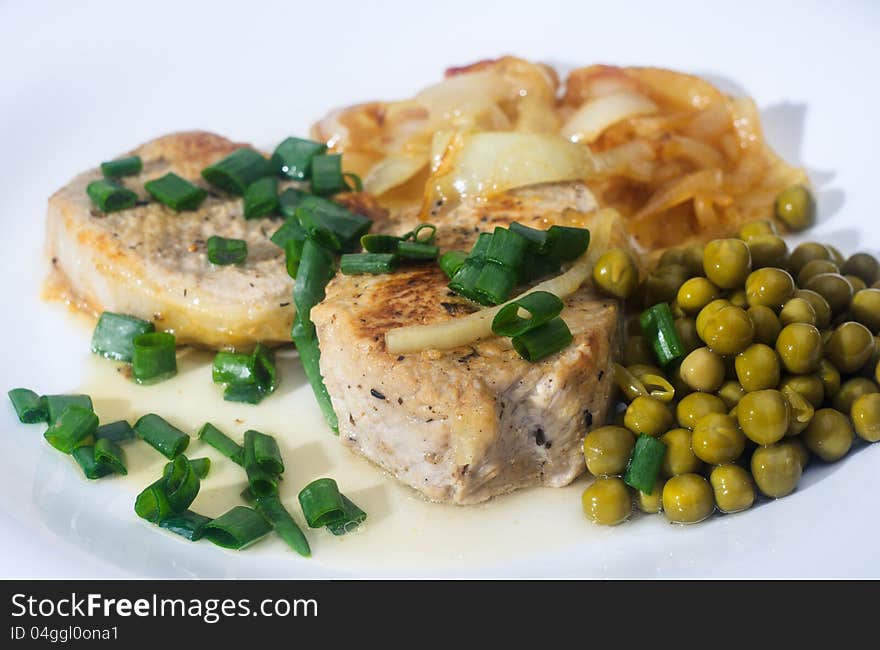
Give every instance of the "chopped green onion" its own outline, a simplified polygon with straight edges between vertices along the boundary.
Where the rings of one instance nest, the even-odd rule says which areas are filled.
[[[80,394],[72,395],[52,395],[42,396],[41,399],[45,406],[49,425],[55,422],[69,405],[76,405],[90,411],[94,411],[92,400],[88,395]]]
[[[351,250],[356,247],[363,235],[367,233],[372,225],[372,221],[365,217],[353,213],[344,208],[324,199],[317,197],[308,197],[295,212],[296,216],[307,235],[334,252]]]
[[[271,532],[272,526],[263,516],[253,509],[243,506],[236,506],[204,526],[202,530],[204,537],[216,545],[226,548],[238,550],[245,548]]]
[[[168,502],[173,512],[182,512],[190,506],[198,494],[200,487],[200,479],[196,470],[184,454],[180,454],[170,463],[165,466],[163,470],[164,489]]]
[[[359,175],[349,172],[347,173],[343,173],[343,177],[346,185],[346,189],[348,189],[354,192],[363,192],[363,182]]]
[[[569,345],[573,339],[571,332],[562,318],[558,317],[534,329],[511,339],[513,347],[522,358],[530,362],[535,362],[560,351]]]
[[[398,244],[397,253],[401,258],[421,260],[425,260],[436,259],[439,254],[439,247],[432,244],[423,243],[412,241],[400,241]]]
[[[272,242],[281,248],[285,248],[286,244],[290,241],[304,241],[306,238],[306,232],[300,224],[298,219],[294,218],[288,218],[285,222],[270,238]]]
[[[43,399],[33,391],[23,388],[16,388],[7,392],[8,396],[21,423],[39,423],[48,421],[48,414],[46,405]]]
[[[238,239],[225,238],[218,236],[210,236],[207,241],[207,257],[210,263],[217,265],[241,264],[248,258],[248,250],[246,241]]]
[[[256,383],[266,394],[274,392],[277,386],[277,376],[275,362],[275,354],[273,350],[258,342],[252,354],[255,361]]]
[[[52,423],[44,434],[45,439],[54,447],[64,453],[70,454],[77,447],[81,445],[95,433],[98,425],[98,418],[92,410],[75,404],[69,404]]]
[[[138,335],[133,339],[132,372],[133,379],[140,384],[147,384],[160,382],[177,374],[176,351],[175,337],[171,334],[164,332],[152,332]]]
[[[445,252],[439,259],[439,265],[448,278],[452,278],[464,264],[468,254],[466,252],[455,250]]]
[[[190,463],[197,476],[201,479],[203,479],[208,475],[211,465],[211,459],[203,456],[202,458],[190,459]]]
[[[103,312],[100,317],[92,335],[91,348],[93,352],[106,358],[124,362],[131,362],[134,350],[133,339],[138,335],[156,331],[153,323],[128,315],[109,312]]]
[[[141,158],[138,156],[132,156],[111,161],[102,162],[100,166],[102,173],[105,177],[111,178],[139,174],[143,167]]]
[[[400,238],[391,235],[377,234],[368,234],[361,237],[360,242],[364,250],[369,253],[396,253],[400,242]]]
[[[257,497],[253,493],[249,486],[243,489],[239,495],[242,500],[249,504],[256,505]],[[264,497],[267,498],[273,498],[271,497]]]
[[[487,262],[483,266],[472,290],[476,300],[482,304],[499,304],[507,300],[510,296],[516,283],[516,272],[512,269],[493,262]]]
[[[511,337],[516,337],[534,329],[559,316],[564,306],[562,301],[554,294],[543,291],[536,291],[506,305],[497,313],[492,323],[492,331],[497,335]],[[524,318],[519,315],[520,310],[528,311],[528,317]]]
[[[190,441],[189,436],[169,423],[161,417],[155,414],[148,414],[143,416],[135,423],[134,428],[137,435],[164,456],[170,460],[174,459],[185,451]]]
[[[257,384],[229,384],[224,388],[223,397],[224,401],[242,403],[246,403],[255,405],[261,402],[267,395]]]
[[[114,422],[99,426],[95,433],[96,440],[104,439],[116,443],[123,442],[134,438],[135,434],[134,430],[128,422],[124,420]]]
[[[304,245],[304,240],[291,240],[286,243],[284,248],[285,252],[285,267],[288,274],[291,278],[295,279],[297,275]]]
[[[247,474],[249,486],[254,495],[258,497],[277,495],[278,489],[278,473],[271,471],[257,461],[255,445],[255,439],[260,432],[249,430],[244,433],[244,468]],[[278,459],[280,462],[280,453]]]
[[[514,231],[500,227],[496,227],[486,254],[487,261],[514,271],[521,262],[528,243],[527,239]]]
[[[114,473],[121,475],[127,475],[127,471],[124,452],[116,443],[104,438],[97,439],[94,448],[94,454],[96,461],[110,467]]]
[[[190,510],[176,514],[171,514],[158,522],[160,527],[179,535],[190,541],[197,541],[203,537],[205,526],[213,520],[211,518],[194,512]]]
[[[284,466],[282,456],[275,437],[256,431],[251,430],[244,433],[246,446],[250,435],[253,446],[254,460],[263,470],[276,474],[280,474],[284,473]]]
[[[256,508],[272,525],[276,533],[294,550],[302,556],[309,557],[311,552],[307,539],[300,528],[286,509],[278,497],[274,496],[256,498]]]
[[[292,337],[300,358],[304,372],[309,381],[319,406],[328,425],[334,432],[338,434],[338,419],[333,407],[332,402],[323,380],[320,370],[320,350],[313,326],[311,332],[307,331],[308,327],[302,323],[300,315],[296,314]]]
[[[535,280],[551,275],[559,274],[560,270],[560,262],[545,256],[535,254],[527,250],[522,263],[517,270],[517,284],[529,283]]]
[[[546,241],[541,251],[552,260],[563,262],[576,260],[588,249],[590,238],[590,233],[588,229],[554,225],[548,229]]]
[[[509,227],[509,230],[525,238],[529,243],[529,249],[536,253],[541,252],[545,248],[548,232],[525,226],[517,222],[512,222]]]
[[[158,524],[174,512],[169,503],[165,487],[167,478],[163,477],[146,487],[136,498],[134,509],[138,516],[150,522]]]
[[[277,193],[278,187],[278,181],[276,177],[269,176],[257,180],[250,184],[245,191],[244,196],[244,215],[245,219],[254,219],[273,213],[279,206],[279,201]]]
[[[646,494],[651,494],[659,473],[666,450],[666,445],[657,438],[647,435],[640,435],[637,440],[624,476],[624,482]]]
[[[311,184],[312,192],[317,195],[327,195],[348,189],[342,171],[342,154],[320,154],[312,157]]]
[[[326,285],[335,273],[334,259],[330,251],[311,239],[305,241],[293,293],[297,311],[297,317],[293,330],[294,336],[304,333],[314,334],[314,326],[310,318],[311,308],[324,299]]]
[[[344,516],[342,520],[327,525],[327,529],[335,536],[340,536],[350,532],[366,520],[367,514],[343,494],[342,496]]]
[[[91,182],[87,187],[87,194],[100,210],[107,213],[127,209],[135,206],[138,200],[137,194],[115,181],[106,179],[101,179]]]
[[[436,234],[437,228],[434,224],[428,223],[422,223],[413,230],[403,235],[400,239],[405,240],[411,240],[417,243],[426,244],[433,244],[436,239]],[[422,233],[427,231],[428,235],[423,235]]]
[[[355,253],[342,255],[340,259],[340,272],[346,275],[371,274],[380,274],[389,273],[396,269],[398,265],[398,258],[395,254],[381,253]]]
[[[485,303],[485,298],[475,292],[476,284],[486,260],[487,255],[493,237],[492,233],[480,233],[468,256],[450,281],[448,286],[453,292],[472,300]]]
[[[685,354],[685,349],[676,329],[670,306],[666,303],[658,303],[643,312],[639,318],[641,329],[651,345],[656,358],[663,368],[682,359]]]
[[[163,176],[145,183],[144,188],[151,196],[164,205],[176,211],[192,211],[197,209],[207,196],[207,191],[172,172],[169,172]]]
[[[240,148],[235,151],[225,158],[204,169],[201,176],[213,185],[232,194],[243,195],[250,184],[260,178],[270,175],[272,171],[268,161],[258,152],[249,148]]]
[[[95,447],[91,445],[82,445],[72,450],[72,456],[82,470],[87,479],[93,480],[102,478],[113,473],[113,469],[109,466],[101,462],[96,458]]]
[[[301,490],[298,497],[304,516],[310,528],[317,528],[342,521],[345,517],[345,506],[336,481],[329,478],[321,478],[310,483]]]
[[[282,192],[278,198],[278,209],[282,216],[289,219],[295,216],[295,211],[302,203],[305,199],[311,196],[309,193],[295,188],[287,188]]]
[[[271,166],[278,175],[295,180],[303,180],[308,178],[311,172],[312,161],[315,156],[323,153],[326,149],[326,145],[314,141],[292,137],[288,137],[278,145],[271,158]]]
[[[256,383],[256,360],[252,354],[235,353],[224,351],[220,351],[215,355],[212,366],[212,378],[214,383]]]
[[[215,449],[238,465],[242,465],[244,452],[243,447],[230,438],[211,423],[207,423],[201,427],[198,433],[199,439]]]

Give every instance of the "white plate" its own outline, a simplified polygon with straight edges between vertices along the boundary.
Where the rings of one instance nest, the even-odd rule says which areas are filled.
[[[581,481],[564,490],[533,489],[471,509],[429,505],[341,447],[325,428],[294,360],[282,360],[283,389],[258,408],[239,407],[221,402],[205,366],[190,355],[178,380],[148,389],[132,389],[112,368],[88,355],[89,327],[60,307],[39,301],[45,198],[79,171],[165,132],[199,127],[268,147],[288,134],[304,133],[311,121],[332,107],[369,99],[403,97],[440,77],[443,67],[510,52],[567,67],[595,62],[651,64],[702,73],[729,90],[739,89],[757,98],[771,144],[790,162],[806,165],[819,189],[820,223],[809,236],[830,240],[846,251],[880,249],[877,215],[877,112],[880,96],[873,69],[880,56],[873,28],[880,23],[880,5],[867,3],[777,5],[738,2],[702,7],[651,2],[632,7],[617,3],[533,2],[478,3],[303,3],[211,2],[92,3],[0,4],[0,213],[4,235],[0,249],[4,295],[1,389],[24,385],[47,393],[89,388],[104,419],[158,409],[183,427],[194,427],[208,417],[237,435],[246,427],[264,428],[283,437],[289,468],[283,494],[289,501],[308,479],[330,474],[371,513],[365,529],[343,539],[312,533],[314,557],[304,561],[273,540],[240,554],[182,541],[141,523],[131,510],[135,493],[158,473],[163,460],[148,450],[132,453],[130,464],[142,471],[128,480],[84,481],[70,461],[44,444],[39,427],[19,426],[9,405],[1,407],[2,455],[0,459],[0,577],[323,577],[327,576],[728,577],[880,576],[880,557],[870,549],[880,533],[876,507],[880,445],[863,449],[835,465],[810,470],[798,491],[788,498],[693,527],[671,527],[660,517],[644,517],[614,530],[590,526],[580,516]],[[210,477],[196,506],[216,516],[241,488],[241,476],[228,468]]]

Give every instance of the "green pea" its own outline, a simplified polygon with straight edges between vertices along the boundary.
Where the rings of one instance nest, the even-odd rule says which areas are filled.
[[[854,294],[869,287],[860,277],[854,275],[844,274],[843,277],[849,282],[853,289]]]
[[[629,490],[623,480],[617,477],[597,478],[582,494],[582,503],[584,514],[594,523],[602,525],[617,525],[628,519],[632,512],[632,499]]]
[[[692,389],[705,392],[714,392],[720,387],[724,379],[725,373],[724,363],[720,357],[706,347],[701,347],[688,354],[682,362],[679,369],[682,378]]]
[[[802,474],[803,469],[799,455],[793,446],[783,443],[758,447],[753,453],[751,460],[751,473],[760,491],[769,497],[778,498],[788,495],[796,488]]]
[[[840,390],[841,384],[841,377],[839,371],[828,360],[823,358],[820,362],[817,370],[817,374],[823,385],[826,400],[830,400],[834,398]]]
[[[675,319],[675,326],[677,332],[686,352],[688,353],[704,345],[697,332],[695,319],[688,317]]]
[[[796,390],[816,408],[820,408],[825,399],[825,391],[823,383],[818,374],[807,374],[803,375],[786,375],[779,384],[779,390],[785,392],[786,389]]]
[[[827,302],[831,310],[832,314],[836,315],[844,312],[848,308],[853,296],[853,289],[849,282],[842,276],[836,273],[823,273],[813,277],[805,284],[804,288],[819,293]]]
[[[794,294],[795,288],[794,281],[788,272],[778,268],[761,268],[751,273],[746,280],[745,291],[749,306],[764,305],[776,310],[780,309]]]
[[[665,403],[651,397],[641,396],[635,398],[628,407],[624,419],[624,423],[627,429],[637,434],[643,434],[653,436],[658,436],[670,429],[674,422],[672,414]]]
[[[832,315],[831,310],[826,300],[819,294],[814,291],[802,289],[795,292],[795,297],[807,300],[811,305],[815,313],[816,327],[821,330],[828,328],[832,319]]]
[[[686,314],[691,315],[695,315],[705,306],[720,296],[720,289],[705,277],[695,277],[689,279],[680,286],[677,296],[677,303]]]
[[[735,289],[743,285],[751,269],[751,258],[748,246],[740,239],[716,239],[706,245],[703,258],[703,265],[706,276],[717,286],[724,289]]]
[[[755,220],[744,223],[740,228],[737,234],[739,238],[747,242],[754,237],[759,236],[776,235],[777,231],[775,226],[770,220]]]
[[[698,337],[703,338],[705,326],[711,316],[712,316],[723,308],[732,305],[727,299],[716,299],[705,306],[698,314],[695,321]]]
[[[713,489],[715,501],[718,507],[722,512],[729,513],[739,512],[748,509],[753,505],[756,495],[753,481],[749,473],[739,465],[731,464],[725,464],[714,467],[711,472],[709,480]]]
[[[851,417],[855,432],[864,440],[871,443],[880,441],[880,393],[872,393],[858,397],[853,403],[851,410]]]
[[[622,427],[610,425],[594,429],[585,436],[583,444],[584,453],[587,469],[595,476],[622,474],[625,470],[633,450],[636,438],[630,431]]]
[[[825,355],[842,373],[847,374],[855,373],[869,360],[874,350],[874,338],[870,330],[860,323],[851,321],[840,324],[834,331],[825,346]]]
[[[866,253],[857,253],[848,258],[840,270],[844,274],[850,274],[858,277],[867,285],[871,285],[880,279],[880,264],[874,256]]]
[[[871,289],[864,289],[855,293],[850,305],[850,313],[854,320],[864,325],[875,335],[880,334],[880,289],[869,288]]]
[[[800,434],[809,424],[815,413],[815,408],[806,398],[794,389],[786,387],[780,390],[788,401],[790,414],[789,425],[786,435],[791,436]]]
[[[779,382],[781,373],[778,355],[773,349],[763,343],[754,343],[735,357],[735,367],[736,375],[742,388],[748,392],[762,390],[776,387]]]
[[[816,208],[814,199],[810,191],[804,185],[794,185],[787,188],[778,194],[774,204],[774,215],[793,231],[802,231],[814,225]]]
[[[731,305],[722,308],[708,318],[702,333],[702,337],[710,349],[719,354],[728,355],[739,353],[751,344],[754,338],[754,326],[748,315],[743,309]]]
[[[781,324],[778,317],[772,309],[762,305],[748,308],[747,313],[753,325],[754,333],[754,340],[773,347],[781,330]]]
[[[738,289],[730,294],[728,299],[732,305],[738,307],[742,309],[748,309],[748,298],[746,293],[744,289]]]
[[[821,335],[815,326],[804,323],[792,323],[782,329],[776,341],[776,350],[785,369],[789,372],[799,374],[810,373],[817,368],[823,352]]]
[[[830,260],[815,259],[806,263],[797,275],[797,286],[804,287],[810,279],[823,273],[839,273],[840,271],[836,264]]]
[[[806,242],[797,246],[792,252],[789,259],[789,269],[793,276],[797,277],[801,269],[809,262],[816,259],[831,260],[832,256],[830,250],[825,245],[815,242]]]
[[[650,494],[647,494],[639,490],[635,490],[635,503],[639,510],[648,514],[656,514],[662,511],[662,493],[665,481],[659,478],[655,483]]]
[[[704,416],[710,413],[727,413],[727,408],[724,402],[718,396],[708,393],[696,392],[685,396],[679,401],[676,407],[676,418],[680,426],[689,429],[693,429],[697,421]]]
[[[790,421],[790,406],[784,395],[778,390],[769,389],[746,393],[737,405],[737,418],[741,429],[748,438],[759,445],[768,445],[781,440],[789,429]]]
[[[722,400],[727,408],[731,409],[735,407],[746,392],[740,383],[734,380],[728,380],[722,384],[717,394]]]
[[[644,285],[644,306],[649,307],[661,302],[673,303],[681,286],[690,276],[685,266],[676,263],[656,268],[646,279]]]
[[[861,377],[854,377],[841,384],[839,389],[832,399],[832,406],[837,410],[843,413],[849,413],[855,401],[862,396],[879,392],[877,384],[869,379]]]
[[[714,509],[714,501],[712,489],[704,477],[692,473],[679,475],[671,478],[666,482],[663,489],[662,502],[664,513],[669,520],[676,523],[695,523],[703,520],[710,516]]]
[[[632,296],[638,287],[639,276],[638,269],[634,260],[628,252],[621,248],[611,248],[601,255],[594,266],[593,273],[594,285],[601,291],[611,296],[621,299],[626,299]]]
[[[746,439],[733,417],[729,415],[712,413],[701,418],[694,427],[692,437],[692,445],[693,453],[700,459],[709,464],[721,464],[735,461],[742,453],[745,448]]]
[[[752,261],[752,269],[758,269],[768,267],[775,267],[784,268],[788,263],[788,247],[785,241],[780,237],[776,235],[759,235],[753,237],[746,242],[749,249]]]
[[[804,298],[794,297],[787,301],[783,307],[779,315],[780,323],[784,326],[794,323],[805,323],[816,326],[816,313],[811,303]]]
[[[853,443],[854,435],[852,426],[848,418],[840,412],[833,409],[826,408],[816,411],[811,421],[803,433],[803,441],[811,452],[827,462],[832,462],[838,460],[847,454]]]
[[[669,477],[681,474],[699,472],[702,467],[702,462],[694,453],[692,446],[692,433],[688,429],[680,428],[675,428],[663,434],[660,439],[667,447],[661,466],[661,472],[664,476]]]

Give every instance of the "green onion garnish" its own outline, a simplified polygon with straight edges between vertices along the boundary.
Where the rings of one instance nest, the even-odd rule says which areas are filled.
[[[646,494],[651,494],[660,471],[662,461],[666,451],[666,445],[658,439],[648,435],[640,435],[637,440],[624,476],[624,482]]]
[[[200,489],[200,479],[196,470],[185,455],[181,454],[163,468],[164,491],[170,507],[173,512],[181,512],[187,509],[195,499]]]
[[[288,219],[294,217],[295,211],[302,203],[307,198],[311,196],[309,193],[295,188],[287,188],[282,192],[278,198],[278,209],[282,216]]]
[[[96,440],[105,439],[112,442],[117,443],[123,442],[134,438],[135,434],[134,430],[128,422],[124,420],[114,422],[99,426],[95,433]]]
[[[497,335],[511,337],[519,336],[538,327],[559,316],[564,306],[562,301],[554,294],[543,291],[535,291],[503,307],[496,315],[492,323],[492,331]],[[527,318],[519,315],[520,309],[528,313]]]
[[[670,306],[666,303],[659,303],[642,312],[639,318],[641,329],[651,345],[656,358],[662,367],[666,367],[673,363],[682,359],[685,354],[685,349],[676,329]]]
[[[124,452],[119,445],[105,438],[96,439],[94,447],[94,456],[97,462],[105,465],[111,468],[114,473],[121,475],[127,475],[127,471]]]
[[[277,193],[278,185],[278,179],[272,176],[268,176],[257,180],[250,184],[245,191],[244,196],[244,215],[245,219],[255,219],[273,213],[279,206],[279,201]]]
[[[172,514],[173,511],[169,503],[165,488],[166,480],[164,476],[147,487],[136,498],[134,509],[137,515],[146,520],[157,524]]]
[[[152,332],[138,335],[133,339],[132,376],[135,381],[140,384],[148,384],[160,382],[177,374],[176,351],[175,337],[171,334],[164,332]]]
[[[500,304],[508,299],[516,283],[516,273],[511,269],[492,262],[487,262],[483,266],[474,286],[473,291],[477,301],[487,305]]]
[[[346,189],[348,189],[354,192],[363,192],[363,182],[359,175],[349,172],[347,173],[343,173],[343,178],[346,185]]]
[[[294,299],[298,317],[293,329],[294,336],[298,335],[300,330],[310,334],[314,334],[314,326],[310,319],[311,308],[324,299],[326,285],[335,273],[334,258],[330,251],[311,239],[307,239],[304,244],[302,255],[294,287]]]
[[[342,154],[320,154],[312,157],[311,184],[312,192],[317,195],[328,195],[348,189],[342,171]]]
[[[148,414],[143,416],[135,423],[134,428],[137,435],[164,456],[170,460],[174,459],[185,451],[190,441],[189,436],[169,423],[161,417],[155,414]]]
[[[226,548],[237,550],[243,549],[271,532],[272,526],[263,516],[253,509],[243,506],[236,506],[204,526],[202,530],[204,537],[216,545]]]
[[[299,241],[295,240],[289,240],[285,246],[285,265],[287,273],[291,278],[295,279],[298,273],[299,265],[302,256],[302,252],[304,245],[304,240]]]
[[[94,411],[92,400],[88,395],[79,394],[75,395],[48,395],[41,398],[46,410],[47,416],[47,420],[50,425],[56,421],[67,407],[71,405],[76,405],[82,408],[90,411]]]
[[[98,416],[91,410],[75,404],[71,404],[65,407],[44,434],[45,439],[54,447],[60,451],[69,454],[93,435],[98,425]]]
[[[342,496],[344,516],[342,520],[327,525],[327,529],[335,536],[340,536],[350,532],[366,520],[366,513],[343,494]]]
[[[257,460],[255,445],[255,438],[259,435],[263,435],[256,431],[250,430],[244,433],[244,468],[247,474],[250,489],[256,497],[270,496],[277,495],[278,489],[278,473],[269,470]],[[278,459],[280,463],[280,454]]]
[[[340,259],[340,271],[346,275],[371,274],[380,274],[389,273],[396,269],[399,261],[397,255],[385,253],[354,253],[342,255]]]
[[[252,354],[248,354],[220,351],[215,356],[212,365],[212,379],[214,383],[254,383],[256,379],[255,359]]]
[[[241,264],[247,259],[248,253],[247,245],[246,241],[238,239],[230,239],[217,236],[210,236],[207,241],[207,256],[210,263],[217,265]]]
[[[514,348],[522,358],[530,362],[535,362],[560,351],[569,345],[573,339],[572,335],[566,323],[561,318],[557,317],[542,325],[525,333],[515,337],[511,341]]]
[[[253,456],[254,460],[260,468],[268,472],[279,475],[284,473],[284,466],[280,450],[275,437],[253,430],[249,430],[244,435],[245,444],[247,447],[249,439],[253,447]]]
[[[128,315],[109,312],[103,312],[100,317],[93,333],[91,344],[91,351],[106,358],[124,362],[131,362],[134,349],[133,340],[137,335],[153,332],[155,328],[153,323]]]
[[[33,391],[23,388],[16,388],[7,392],[8,396],[21,423],[39,423],[48,421],[48,414],[45,402]]]
[[[109,465],[99,462],[96,457],[95,451],[95,447],[91,445],[82,445],[72,450],[72,456],[82,470],[87,479],[93,480],[102,478],[113,473],[113,469]]]
[[[326,145],[314,141],[293,137],[289,137],[278,145],[271,158],[271,165],[275,172],[280,176],[296,180],[306,180],[311,173],[312,161],[314,157],[326,151]]]
[[[448,278],[452,278],[464,264],[468,254],[462,251],[452,250],[445,253],[439,258],[439,265]]]
[[[436,259],[439,254],[439,247],[435,245],[413,241],[400,241],[398,244],[397,253],[401,258],[419,260],[427,260]]]
[[[105,177],[111,178],[139,174],[143,167],[141,158],[138,155],[125,158],[104,162],[100,165],[102,173]]]
[[[514,231],[500,227],[496,227],[486,254],[487,261],[514,271],[521,262],[528,243],[527,239]]]
[[[194,512],[190,510],[186,510],[178,514],[171,514],[158,522],[159,526],[181,536],[190,541],[197,541],[203,537],[205,526],[213,520],[211,518]]]
[[[413,230],[405,234],[400,238],[403,240],[411,240],[417,243],[428,244],[433,244],[436,239],[436,234],[437,228],[434,224],[428,223],[422,223]]]
[[[246,402],[255,404],[274,391],[277,385],[277,377],[274,359],[274,351],[259,343],[250,355],[218,351],[212,366],[212,377],[214,382],[228,384],[223,398],[230,401]]]
[[[551,259],[559,262],[572,261],[580,257],[588,249],[590,238],[590,233],[588,229],[554,225],[547,230],[547,237],[541,251]]]
[[[243,195],[250,184],[258,179],[271,174],[271,168],[268,162],[261,154],[249,148],[240,148],[225,158],[204,169],[201,176],[213,185],[232,194]]]
[[[486,262],[486,257],[493,237],[492,233],[480,233],[472,249],[463,263],[452,278],[448,286],[454,292],[466,298],[485,304],[485,298],[475,292],[475,287],[483,267]]]
[[[211,464],[210,458],[202,457],[203,458],[191,459],[190,463],[197,476],[201,479],[204,479],[208,474],[210,470]]]
[[[198,432],[198,436],[200,440],[217,450],[223,455],[239,465],[243,465],[243,460],[244,450],[241,446],[213,425],[207,422]]]
[[[363,249],[369,253],[396,253],[400,242],[401,238],[390,235],[378,234],[368,234],[361,237],[360,242]]]
[[[341,206],[319,197],[309,197],[302,202],[294,213],[307,235],[334,252],[353,250],[359,242],[361,237],[368,232],[373,223],[370,219],[353,213]]]
[[[525,238],[529,243],[529,249],[536,253],[538,253],[544,250],[548,232],[525,226],[517,222],[512,222],[509,227],[509,230]]]
[[[301,242],[305,240],[306,236],[306,232],[300,224],[298,219],[294,218],[288,218],[280,228],[274,232],[270,239],[275,244],[284,250],[287,243],[291,241],[297,241]]]
[[[115,181],[106,179],[102,179],[91,182],[87,187],[87,194],[100,210],[107,213],[126,209],[136,206],[138,198],[137,194]]]
[[[163,176],[145,183],[144,188],[151,196],[164,205],[176,211],[192,211],[198,209],[207,195],[207,191],[172,172],[169,172]]]
[[[320,351],[316,335],[312,324],[312,331],[308,332],[308,325],[303,324],[301,316],[296,314],[292,337],[298,352],[303,369],[313,390],[317,402],[328,425],[334,432],[338,434],[338,419],[333,407],[332,402],[323,380],[320,370]]]
[[[253,404],[259,404],[266,395],[259,386],[252,384],[230,384],[225,387],[222,398],[226,401]]]
[[[302,531],[285,508],[279,498],[274,496],[256,498],[256,508],[272,525],[276,533],[294,550],[302,556],[307,557],[311,555],[310,547],[306,538]]]
[[[345,517],[345,507],[336,481],[330,478],[320,478],[310,483],[301,490],[298,497],[304,516],[310,528],[318,528],[342,521]]]

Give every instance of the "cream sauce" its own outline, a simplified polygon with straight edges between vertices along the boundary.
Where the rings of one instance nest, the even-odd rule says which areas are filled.
[[[297,520],[303,522],[295,495],[306,483],[323,476],[335,477],[342,490],[368,513],[368,521],[354,532],[338,539],[325,530],[307,530],[314,561],[339,570],[405,570],[409,568],[453,573],[477,562],[484,566],[550,552],[583,540],[594,528],[582,517],[579,496],[585,484],[583,479],[566,488],[536,488],[524,490],[475,506],[453,506],[427,502],[417,493],[340,444],[324,422],[294,352],[280,351],[277,364],[282,379],[277,392],[256,406],[226,402],[211,378],[211,353],[185,348],[178,353],[179,375],[154,386],[138,386],[126,378],[122,365],[91,355],[80,390],[91,395],[102,423],[124,418],[133,423],[140,415],[155,411],[192,436],[208,420],[238,441],[249,427],[277,436],[286,465],[280,495]],[[211,517],[243,502],[238,496],[247,483],[242,469],[193,437],[187,453],[192,458],[210,456],[213,464],[192,509]],[[133,497],[160,475],[165,460],[145,444],[137,442],[125,445],[130,474],[118,484]],[[275,540],[252,547],[246,553],[277,553],[283,562],[303,561]]]

